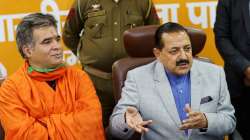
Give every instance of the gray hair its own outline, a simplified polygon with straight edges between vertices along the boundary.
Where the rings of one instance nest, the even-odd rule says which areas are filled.
[[[52,26],[56,28],[57,30],[57,22],[55,18],[52,15],[48,14],[36,13],[32,13],[34,14],[30,14],[24,17],[20,23],[18,24],[16,32],[16,41],[18,49],[22,57],[25,58],[25,55],[22,48],[27,47],[30,45],[31,47],[33,46],[32,43],[34,43],[33,36],[33,30],[38,28]]]

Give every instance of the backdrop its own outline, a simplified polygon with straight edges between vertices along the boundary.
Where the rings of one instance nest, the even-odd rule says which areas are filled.
[[[0,0],[0,61],[4,64],[7,69],[9,74],[13,73],[22,63],[23,61],[17,50],[15,42],[15,30],[18,23],[22,17],[30,13],[34,12],[38,12],[51,13],[59,20],[58,25],[59,29],[58,30],[60,34],[69,9],[73,1],[74,0]],[[217,0],[213,1],[214,0],[154,0],[155,5],[159,16],[162,22],[172,21],[174,22],[178,22],[186,26],[200,28],[207,33],[207,40],[205,48],[201,53],[200,56],[207,57],[209,58],[217,64],[223,65],[223,62],[216,49],[214,43],[214,36],[212,31],[215,20]],[[65,48],[64,55],[64,59],[68,64],[73,65],[77,63],[77,59],[70,51]]]

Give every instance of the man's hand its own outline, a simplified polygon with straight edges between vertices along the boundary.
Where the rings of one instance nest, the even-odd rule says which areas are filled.
[[[188,118],[185,120],[183,120],[181,127],[180,125],[180,130],[192,129],[203,128],[207,128],[207,120],[204,113],[199,112],[195,112],[191,110],[190,106],[187,104],[186,103],[185,110],[187,113]]]
[[[245,86],[250,86],[250,67],[247,67],[245,71],[244,72],[245,76],[244,81]]]
[[[141,116],[136,108],[132,107],[128,107],[125,113],[125,116],[126,122],[130,128],[134,129],[135,131],[139,133],[143,133],[148,131],[148,128],[144,127],[147,125],[153,122],[152,121],[152,120],[143,121]]]
[[[245,71],[244,72],[246,78],[250,80],[250,67],[247,67]]]
[[[244,80],[245,87],[246,86],[250,86],[250,79],[249,79],[245,77]]]

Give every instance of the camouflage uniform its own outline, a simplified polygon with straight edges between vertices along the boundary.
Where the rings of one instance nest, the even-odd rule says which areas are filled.
[[[107,126],[109,117],[112,111],[114,104],[112,89],[112,83],[111,74],[112,64],[117,60],[126,56],[123,44],[123,39],[122,35],[125,30],[139,26],[154,24],[159,24],[159,19],[156,13],[154,6],[150,0],[76,0],[71,8],[64,27],[63,34],[63,40],[67,47],[71,49],[74,53],[78,55],[84,69],[90,76],[93,81],[103,108],[103,116],[104,126]]]

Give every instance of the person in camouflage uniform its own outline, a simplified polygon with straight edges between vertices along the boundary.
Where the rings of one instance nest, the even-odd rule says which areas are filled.
[[[126,56],[127,56],[123,43],[123,33],[125,30],[139,26],[157,24],[160,22],[153,4],[150,0],[75,0],[68,15],[63,31],[63,40],[67,47],[71,49],[79,58],[84,70],[89,74],[94,84],[103,108],[103,118],[104,126],[108,126],[108,119],[112,112],[114,106],[114,102],[112,88],[112,81],[111,74],[112,64],[117,60]]]

